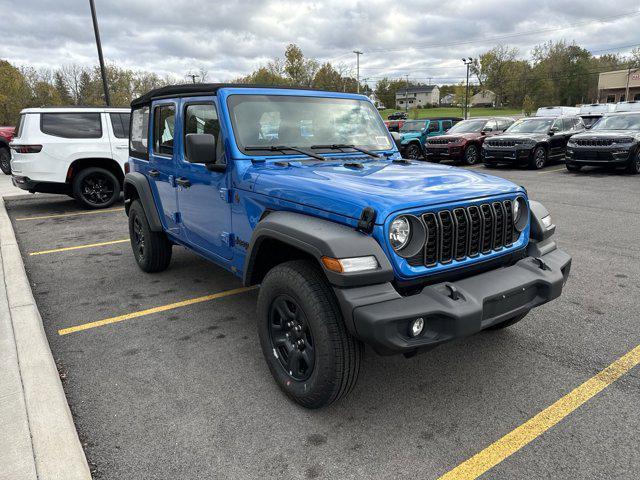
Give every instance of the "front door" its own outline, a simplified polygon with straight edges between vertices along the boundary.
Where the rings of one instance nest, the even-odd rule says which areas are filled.
[[[556,157],[563,154],[566,144],[564,127],[562,118],[557,118],[552,125],[552,129],[554,133],[549,139],[549,143],[550,147],[549,156]]]
[[[231,224],[231,209],[227,173],[210,171],[204,164],[189,163],[184,147],[186,134],[211,134],[216,138],[217,152],[217,163],[225,163],[222,139],[216,107],[210,98],[200,101],[194,98],[184,102],[181,108],[184,128],[178,162],[179,167],[177,180],[178,202],[182,225],[181,236],[197,249],[229,260],[232,255],[230,228]]]
[[[152,146],[149,157],[149,169],[147,173],[148,179],[158,201],[159,213],[164,226],[170,233],[178,234],[177,201],[177,195],[175,179],[176,175],[176,153],[174,147],[174,139],[176,111],[175,103],[164,102],[153,105],[152,122],[153,127]]]

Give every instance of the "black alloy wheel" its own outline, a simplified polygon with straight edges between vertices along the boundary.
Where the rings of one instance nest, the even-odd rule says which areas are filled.
[[[108,202],[113,196],[115,190],[115,186],[111,180],[111,179],[101,173],[94,173],[85,177],[82,182],[80,191],[83,198],[86,202],[96,206],[100,206]]]
[[[5,175],[11,175],[11,166],[10,162],[11,158],[10,151],[6,148],[0,146],[0,168]]]
[[[422,152],[418,144],[413,143],[413,144],[408,145],[406,148],[405,154],[406,158],[410,159],[414,159],[417,160],[422,158]]]
[[[293,297],[285,294],[281,294],[274,298],[269,311],[269,330],[272,349],[285,373],[294,380],[299,381],[307,380],[312,374],[315,363],[315,347],[313,337],[305,313]]]
[[[475,145],[469,145],[466,150],[464,156],[464,163],[467,165],[474,165],[478,162],[479,158],[479,154],[478,149]]]
[[[546,165],[547,161],[547,155],[546,150],[542,147],[538,147],[533,151],[532,167],[535,169],[542,169]]]
[[[629,164],[627,168],[627,172],[631,174],[640,174],[640,152],[638,152],[635,156],[634,158]]]
[[[132,242],[135,254],[139,261],[144,262],[146,250],[145,249],[145,238],[143,226],[140,217],[136,216],[133,220],[132,237]]]

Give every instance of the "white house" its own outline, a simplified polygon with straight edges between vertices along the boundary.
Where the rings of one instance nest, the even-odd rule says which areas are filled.
[[[494,92],[487,90],[483,90],[470,97],[470,105],[473,107],[491,107],[495,106],[495,100],[496,96]]]
[[[453,106],[455,98],[454,94],[449,94],[445,95],[441,98],[440,103],[441,106]]]
[[[411,108],[422,107],[427,105],[438,106],[440,102],[440,91],[438,85],[430,85],[426,86],[419,86],[415,87],[401,88],[396,91],[396,108],[405,108],[405,106]]]

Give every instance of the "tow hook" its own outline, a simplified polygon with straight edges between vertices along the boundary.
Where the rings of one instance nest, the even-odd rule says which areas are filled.
[[[538,257],[534,257],[534,261],[537,263],[538,267],[542,270],[551,270],[551,268],[546,264],[542,258]]]
[[[445,287],[449,289],[449,298],[450,298],[455,301],[459,300],[461,297],[461,295],[459,291],[455,285],[450,284],[446,284]]]

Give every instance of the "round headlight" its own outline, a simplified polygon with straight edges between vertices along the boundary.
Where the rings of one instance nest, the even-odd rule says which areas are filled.
[[[404,216],[400,216],[393,220],[390,227],[389,236],[390,242],[394,250],[398,251],[405,247],[409,241],[411,233],[411,228],[409,220]]]
[[[523,231],[527,224],[528,220],[529,211],[528,206],[526,200],[522,197],[517,197],[513,203],[513,222],[515,227],[519,232]]]

